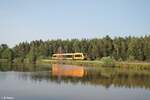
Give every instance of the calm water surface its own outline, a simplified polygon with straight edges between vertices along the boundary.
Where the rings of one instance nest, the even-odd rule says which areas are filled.
[[[108,68],[94,67],[66,65],[60,65],[55,64],[51,65],[22,65],[18,66],[6,65],[0,65],[0,99],[5,99],[2,97],[14,97],[11,99],[18,100],[150,100],[150,71],[146,70],[134,70],[128,69]]]

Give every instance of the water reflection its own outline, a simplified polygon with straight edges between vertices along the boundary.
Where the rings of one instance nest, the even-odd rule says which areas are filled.
[[[14,71],[18,71],[17,76],[20,80],[30,80],[38,82],[42,82],[42,81],[46,80],[46,82],[52,82],[61,84],[62,83],[70,83],[74,84],[76,83],[80,83],[84,85],[86,84],[91,85],[98,86],[102,86],[106,88],[108,88],[112,86],[116,87],[135,88],[141,88],[150,89],[150,74],[148,70],[139,70],[112,68],[105,68],[97,66],[98,67],[85,67],[81,66],[65,65],[59,65],[55,64],[51,65],[39,65],[13,66],[12,65],[3,67],[1,65],[0,68],[3,71],[8,71],[12,70]]]
[[[77,66],[67,65],[53,64],[52,67],[52,74],[53,76],[57,76],[61,77],[59,76],[70,77],[83,77],[84,75],[84,73],[85,71],[83,66]]]

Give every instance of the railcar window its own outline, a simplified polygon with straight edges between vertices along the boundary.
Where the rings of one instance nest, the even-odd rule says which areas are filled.
[[[75,55],[75,57],[82,57],[82,55]]]
[[[64,55],[65,58],[72,58],[72,55]]]

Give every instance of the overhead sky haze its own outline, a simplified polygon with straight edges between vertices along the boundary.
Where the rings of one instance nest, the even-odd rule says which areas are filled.
[[[55,39],[66,39],[77,38],[81,39],[82,38],[97,38],[109,35],[112,37],[121,36],[139,36],[150,35],[150,0],[0,0],[0,44],[5,43],[12,47],[20,42],[27,41],[37,40],[42,39],[42,40]]]

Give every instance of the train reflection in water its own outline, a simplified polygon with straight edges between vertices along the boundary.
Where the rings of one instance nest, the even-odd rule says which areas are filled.
[[[77,66],[73,65],[75,66],[71,65],[65,65],[57,64],[53,64],[52,67],[52,74],[53,76],[57,76],[72,77],[83,77],[84,75],[85,74],[86,74],[83,66]]]
[[[1,76],[0,80],[6,80],[1,78],[7,78],[12,72],[9,72],[11,69],[15,75],[16,78],[17,76],[19,80],[29,80],[33,82],[41,82],[45,81],[51,83],[69,83],[73,84],[78,83],[95,86],[102,86],[108,88],[112,86],[116,87],[129,88],[140,88],[149,89],[150,91],[150,72],[149,70],[141,69],[136,69],[138,70],[133,69],[129,69],[125,68],[126,69],[118,68],[107,68],[98,66],[96,67],[81,66],[67,65],[60,64],[60,65],[51,65],[47,64],[49,65],[34,65],[36,66],[28,65],[21,66],[19,65],[0,65],[0,70],[3,71],[0,75]],[[58,67],[58,66],[61,68],[56,69],[54,69]],[[77,70],[78,71],[73,71],[73,70]],[[78,67],[77,69],[75,68]],[[6,73],[4,72],[7,71]]]

